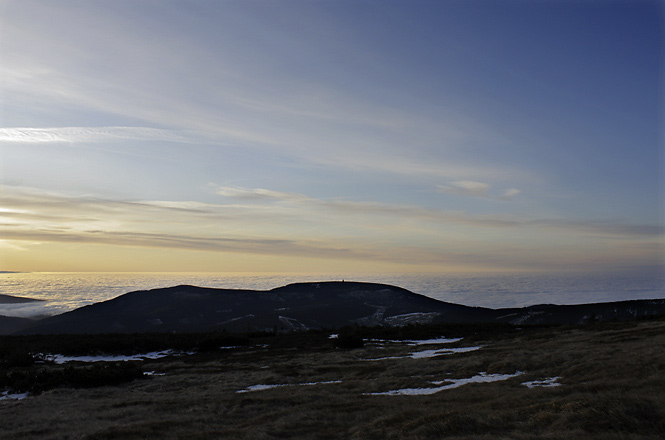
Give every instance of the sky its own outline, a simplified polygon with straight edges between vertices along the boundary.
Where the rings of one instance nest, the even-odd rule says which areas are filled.
[[[490,271],[615,271],[663,268],[664,258],[663,50],[665,13],[660,1],[428,0],[159,0],[0,0],[0,271],[433,272]]]

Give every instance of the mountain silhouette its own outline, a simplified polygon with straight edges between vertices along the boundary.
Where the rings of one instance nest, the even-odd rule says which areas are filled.
[[[41,320],[18,333],[25,334],[168,332],[191,332],[225,330],[231,332],[276,331],[289,331],[328,328],[332,329],[351,325],[382,326],[394,326],[418,323],[473,323],[504,322],[523,325],[534,324],[571,324],[595,321],[624,320],[665,314],[665,300],[648,300],[567,306],[543,305],[522,308],[494,309],[467,306],[445,302],[414,293],[402,288],[383,284],[352,282],[319,282],[293,284],[266,291],[206,288],[186,285],[127,293],[111,300],[94,304]]]

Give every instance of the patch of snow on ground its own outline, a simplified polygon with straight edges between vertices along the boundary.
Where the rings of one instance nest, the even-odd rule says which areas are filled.
[[[451,343],[458,342],[462,340],[462,338],[454,338],[450,339],[441,337],[441,338],[430,339],[422,340],[411,340],[403,341],[412,344],[418,345],[437,344],[446,344]]]
[[[409,324],[419,323],[424,324],[429,323],[435,318],[440,315],[438,312],[417,312],[405,314],[392,316],[385,318],[385,320],[388,324],[395,326],[403,326]]]
[[[390,343],[413,345],[443,344],[458,342],[462,340],[462,338],[447,338],[441,337],[437,338],[422,340],[395,340],[373,339],[369,339],[365,342],[370,342],[377,343],[381,344]]]
[[[309,330],[309,328],[305,325],[296,319],[283,316],[279,315],[278,318],[283,324],[290,326],[294,329]]]
[[[221,325],[233,322],[247,318],[253,317],[256,315],[252,314],[247,314],[249,315],[244,315],[246,316],[232,318],[228,320],[219,323],[216,325]]]
[[[425,350],[417,352],[412,353],[409,357],[416,359],[435,357],[435,356],[452,354],[457,353],[463,353],[477,350],[483,347],[481,346],[472,346],[470,347],[448,348],[444,349],[432,350]]]
[[[522,385],[527,387],[531,389],[531,388],[540,387],[552,387],[561,386],[561,384],[556,382],[559,378],[559,376],[555,377],[553,377],[537,381],[533,381],[523,382]]]
[[[441,385],[441,386],[425,388],[408,388],[386,391],[387,392],[365,393],[369,395],[388,395],[392,396],[401,395],[431,395],[446,390],[455,388],[472,383],[486,383],[506,380],[523,374],[519,371],[513,374],[487,374],[483,372],[470,378],[454,379],[449,379],[442,381],[436,381],[430,382],[434,385]]]
[[[144,353],[145,354],[125,355],[109,355],[87,356],[66,356],[58,354],[50,355],[44,355],[45,359],[52,361],[57,364],[61,364],[74,361],[83,362],[100,362],[123,361],[145,360],[150,359],[156,359],[180,353],[170,350],[165,351]]]
[[[254,385],[250,386],[245,389],[237,391],[237,393],[243,393],[257,391],[261,391],[269,389],[292,385],[290,384],[276,384],[272,385],[258,384],[259,385]]]
[[[0,400],[20,400],[25,399],[28,395],[28,393],[13,394],[9,394],[9,392],[7,391],[3,391],[5,392],[0,393]]]
[[[545,313],[542,311],[529,311],[527,314],[520,317],[512,321],[509,322],[514,325],[518,325],[522,324],[532,317],[543,314]]]
[[[308,386],[328,384],[332,384],[341,383],[341,380],[337,380],[333,381],[313,382],[304,383],[290,384],[279,384],[269,385],[261,384],[250,386],[245,389],[237,391],[236,393],[243,393],[257,391],[261,391],[265,390],[279,387],[292,386]]]
[[[154,371],[150,371],[142,373],[147,376],[163,376],[167,373],[158,373]]]
[[[438,356],[442,355],[446,355],[458,353],[463,353],[477,350],[483,347],[481,346],[473,346],[469,347],[449,348],[438,349],[424,350],[412,353],[408,355],[402,356],[394,356],[378,358],[368,359],[364,359],[367,361],[376,361],[394,359],[403,359],[407,358],[418,359],[429,358]]]

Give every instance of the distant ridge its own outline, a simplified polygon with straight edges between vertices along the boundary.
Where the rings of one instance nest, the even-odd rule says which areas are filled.
[[[18,331],[29,326],[35,322],[35,319],[18,317],[0,316],[0,335],[5,335],[17,332]]]
[[[371,283],[330,281],[314,283],[297,283],[265,291],[206,288],[186,285],[142,291],[131,292],[111,300],[90,305],[59,315],[44,319],[18,333],[25,334],[168,332],[190,332],[224,330],[232,332],[265,331],[291,331],[326,328],[332,329],[350,325],[383,326],[395,326],[418,323],[475,323],[504,322],[522,325],[537,324],[571,324],[598,321],[634,319],[649,316],[665,316],[665,300],[647,300],[566,306],[546,305],[508,309],[493,309],[472,307],[440,301],[391,285]]]
[[[0,335],[9,334],[24,328],[35,322],[35,319],[16,317],[4,316],[0,315]],[[0,294],[0,304],[22,304],[34,302],[41,302],[45,300]],[[0,273],[10,273],[5,271]]]
[[[24,297],[20,297],[8,295],[0,294],[0,304],[12,304],[19,303],[36,302],[40,302],[45,300]]]

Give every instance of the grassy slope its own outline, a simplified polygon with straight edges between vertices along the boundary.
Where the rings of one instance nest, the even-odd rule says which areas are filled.
[[[147,371],[154,370],[167,374],[118,386],[83,389],[57,389],[20,401],[0,401],[1,438],[24,439],[88,438],[93,439],[184,438],[193,439],[216,438],[258,439],[297,438],[326,439],[429,439],[444,438],[467,439],[659,439],[665,436],[665,321],[604,324],[577,327],[490,331],[469,327],[469,336],[457,345],[485,345],[482,350],[427,359],[397,359],[367,362],[363,359],[405,354],[413,348],[400,344],[381,346],[367,344],[363,349],[335,350],[325,334],[295,335],[253,340],[269,348],[246,348],[147,362],[142,367]],[[522,376],[500,382],[469,385],[427,396],[371,396],[364,393],[428,385],[430,380],[470,377],[481,371],[492,373],[525,372]],[[340,380],[338,384],[283,387],[248,393],[235,393],[251,385],[318,382]],[[521,382],[561,375],[561,387],[526,389]]]

